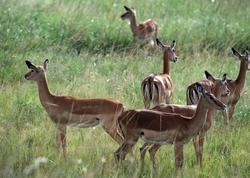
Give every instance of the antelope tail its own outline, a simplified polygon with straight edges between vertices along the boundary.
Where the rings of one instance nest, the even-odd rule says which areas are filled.
[[[186,92],[186,96],[187,98],[186,97],[187,105],[192,105],[197,104],[199,97],[198,90],[197,92],[196,88],[188,87]],[[194,98],[198,98],[196,99]]]
[[[157,84],[153,81],[155,80],[155,76],[156,75],[152,74],[150,75],[143,81],[142,86],[142,91],[145,107],[146,108],[150,108],[150,104],[156,100],[157,102],[159,98],[159,90]]]

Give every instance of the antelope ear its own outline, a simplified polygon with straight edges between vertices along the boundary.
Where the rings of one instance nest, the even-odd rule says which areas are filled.
[[[164,47],[164,46],[157,37],[156,40],[157,46],[161,48],[162,50]]]
[[[250,55],[249,51],[247,50],[245,50],[245,52],[246,60],[249,61]]]
[[[38,71],[37,67],[33,65],[30,61],[26,60],[25,62],[26,64],[29,69],[34,69],[32,70]]]
[[[173,50],[174,52],[176,45],[176,41],[174,39],[171,46],[172,51]]]
[[[202,85],[198,83],[196,83],[196,88],[198,92],[203,93],[204,91],[204,89]]]
[[[222,82],[225,83],[227,82],[227,74],[225,72],[222,77]]]
[[[125,10],[131,12],[131,9],[126,6],[124,6]]]
[[[248,50],[245,50],[245,59],[248,64],[248,70],[250,70],[250,54]]]
[[[213,82],[215,81],[215,79],[209,72],[205,70],[204,72],[207,79]]]
[[[50,60],[46,59],[43,64],[43,67],[46,71],[47,70],[47,66],[49,62],[49,61]]]
[[[238,51],[233,48],[232,47],[232,51],[235,56],[240,57],[241,57],[241,55]]]
[[[135,15],[136,13],[136,11],[134,7],[131,7],[130,11],[131,10]]]

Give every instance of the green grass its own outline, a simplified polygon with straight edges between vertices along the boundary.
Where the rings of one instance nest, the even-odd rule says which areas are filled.
[[[174,38],[178,43],[181,50],[187,52],[196,52],[197,50],[214,48],[218,50],[224,50],[233,45],[244,49],[250,42],[250,28],[248,24],[249,17],[250,4],[248,0],[240,0],[242,1],[230,0],[223,1],[221,0],[207,1],[200,0],[196,1],[188,0],[184,2],[181,0],[162,0],[155,2],[151,0],[146,3],[139,1],[132,3],[129,1],[121,3],[109,0],[101,3],[97,0],[86,0],[83,2],[79,0],[59,1],[55,2],[51,0],[28,0],[15,3],[15,0],[1,2],[0,13],[1,33],[0,38],[2,42],[0,45],[1,49],[13,52],[21,52],[29,50],[42,51],[50,47],[57,50],[74,51],[77,49],[83,49],[98,52],[106,53],[111,50],[122,51],[127,48],[131,48],[132,36],[128,24],[120,19],[120,15],[124,12],[123,5],[134,6],[137,10],[138,22],[151,18],[157,21],[160,29],[159,38],[165,41],[172,41]]]
[[[250,4],[247,0],[238,1],[234,0],[220,1],[188,1],[172,0],[146,3],[125,1],[121,5],[120,1],[59,1],[55,2],[51,0],[41,1],[26,0],[21,2],[12,0],[0,2],[0,120],[0,177],[150,177],[152,173],[150,160],[147,155],[145,173],[139,176],[139,148],[142,144],[141,140],[134,149],[133,157],[129,155],[121,168],[116,168],[113,155],[118,146],[100,127],[87,129],[69,128],[67,137],[68,141],[68,156],[66,160],[56,151],[55,136],[55,127],[40,103],[35,82],[24,80],[24,75],[28,70],[24,61],[29,59],[36,64],[41,64],[46,57],[50,60],[47,75],[50,90],[57,95],[71,95],[86,98],[106,97],[119,100],[128,108],[143,108],[140,86],[142,80],[151,73],[160,73],[162,69],[162,53],[157,50],[151,54],[150,50],[146,47],[142,49],[134,49],[135,45],[128,24],[120,20],[119,16],[124,12],[122,5],[134,6],[137,10],[137,14],[140,21],[149,18],[155,19],[160,27],[159,38],[165,43],[177,39],[177,53],[180,58],[177,63],[171,63],[171,77],[175,87],[173,103],[185,104],[185,90],[190,83],[204,78],[204,70],[207,70],[215,76],[220,78],[225,71],[231,78],[235,78],[239,69],[239,61],[235,59],[231,53],[230,48],[234,46],[241,51],[250,44],[250,31],[248,23],[250,18],[249,10]],[[196,164],[193,146],[191,142],[184,146],[184,164],[183,177],[250,177],[250,148],[248,144],[250,133],[250,94],[249,90],[250,80],[248,72],[245,87],[235,112],[234,119],[228,127],[223,126],[222,115],[218,113],[214,125],[207,135],[204,152],[204,166],[201,170]],[[158,177],[174,177],[174,158],[172,145],[168,145],[161,148],[157,155]],[[37,157],[44,157],[48,159],[47,163],[41,163],[40,167],[30,174],[25,174],[25,170]],[[81,49],[81,55],[76,55],[76,49]]]

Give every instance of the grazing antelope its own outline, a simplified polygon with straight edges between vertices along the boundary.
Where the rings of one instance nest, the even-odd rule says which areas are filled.
[[[124,160],[127,153],[131,150],[140,137],[147,143],[165,144],[169,143],[174,144],[175,160],[177,174],[182,167],[183,161],[183,145],[188,142],[191,138],[195,136],[199,133],[206,121],[206,116],[209,109],[225,110],[226,106],[216,98],[214,95],[207,92],[204,89],[201,85],[197,84],[197,90],[202,94],[198,103],[197,108],[195,114],[191,117],[187,117],[179,114],[169,113],[165,113],[157,111],[149,110],[128,110],[124,112],[119,116],[118,121],[120,128],[124,138],[123,142],[114,154],[117,162],[119,165],[123,159]]]
[[[174,62],[175,62],[177,61],[177,57],[174,51],[176,46],[176,42],[174,40],[171,46],[164,45],[158,40],[160,39],[156,39],[157,43],[158,46],[162,49],[163,53],[163,73],[159,75],[156,75],[152,74],[145,78],[142,82],[141,87],[145,108],[149,109],[162,103],[170,103],[170,98],[172,94],[173,90],[173,84],[169,74],[170,74],[170,66],[169,62],[170,60]]]
[[[55,96],[49,91],[46,77],[46,73],[48,61],[47,58],[41,66],[37,66],[33,65],[30,61],[26,61],[26,65],[30,70],[25,76],[26,79],[36,81],[38,88],[39,95],[40,101],[42,105],[47,112],[50,117],[57,127],[56,134],[56,141],[58,148],[62,147],[63,151],[63,155],[66,156],[66,126],[73,126],[82,127],[82,128],[95,126],[101,124],[104,129],[116,142],[121,143],[123,139],[118,130],[117,119],[119,115],[123,112],[123,104],[119,102],[114,101],[107,99],[81,99],[70,96]]]
[[[208,91],[215,95],[216,98],[220,100],[221,100],[222,95],[223,96],[229,95],[229,90],[227,87],[227,81],[226,74],[222,75],[222,79],[217,79],[212,76],[209,72],[205,71],[205,74],[208,80],[206,82],[210,83],[210,85],[206,86],[206,91]],[[199,134],[199,136],[196,136],[193,141],[194,141],[195,150],[198,163],[202,164],[202,156],[203,148],[204,136],[211,126],[213,122],[215,109],[209,109],[207,116],[207,118],[204,126]],[[166,104],[161,104],[151,109],[154,110],[169,113],[175,113],[183,115],[188,117],[192,117],[195,113],[197,106],[198,105],[186,105]],[[141,168],[143,171],[144,164],[144,160],[147,149],[150,147],[149,152],[150,153],[150,157],[153,163],[153,167],[155,167],[155,155],[161,145],[159,144],[154,144],[152,147],[152,144],[146,143],[140,148],[141,156]],[[188,87],[192,86],[193,90],[195,90],[199,95],[199,93],[196,89],[197,84],[200,84],[200,82],[196,82],[191,85]],[[202,80],[203,83],[206,80]]]
[[[121,19],[124,20],[128,19],[130,22],[130,26],[135,40],[140,41],[151,40],[152,45],[156,46],[156,40],[158,31],[158,27],[155,21],[149,19],[142,23],[138,24],[136,22],[136,11],[133,9],[131,9],[126,6],[124,6],[124,7],[126,11],[125,13],[121,15]]]
[[[246,72],[250,70],[250,55],[248,51],[246,49],[245,54],[246,55],[241,54],[233,48],[232,47],[232,51],[235,56],[237,56],[240,61],[241,61],[240,66],[239,72],[237,78],[234,80],[227,80],[229,91],[230,89],[230,95],[222,96],[222,100],[228,107],[228,112],[223,113],[225,122],[227,122],[232,119],[232,118],[236,105],[238,102],[240,98],[241,93],[244,87],[246,78]],[[199,97],[196,93],[195,90],[189,90],[189,88],[188,87],[187,94],[187,104],[193,104],[197,103]],[[200,82],[205,88],[208,87],[209,87],[210,83],[204,82]]]

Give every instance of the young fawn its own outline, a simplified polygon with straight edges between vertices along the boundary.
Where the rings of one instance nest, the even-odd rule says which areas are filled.
[[[126,11],[125,13],[121,15],[121,19],[124,20],[129,20],[132,33],[133,33],[134,39],[140,42],[140,41],[144,41],[151,40],[151,44],[154,46],[156,46],[156,37],[157,39],[158,28],[156,22],[150,19],[142,23],[138,24],[137,25],[136,18],[136,13],[134,9],[131,9],[126,6],[124,6],[124,7]]]

